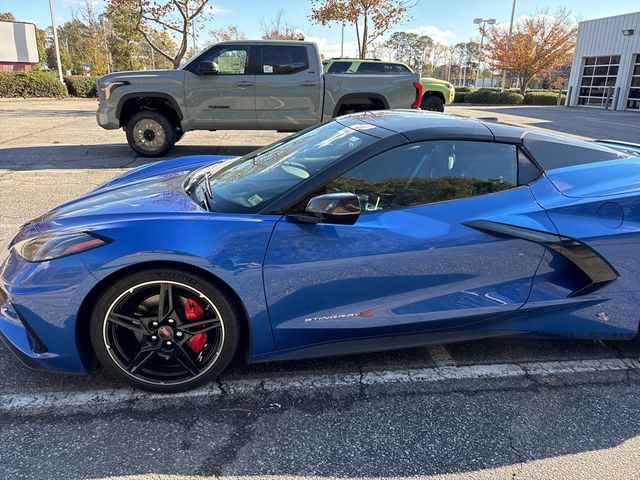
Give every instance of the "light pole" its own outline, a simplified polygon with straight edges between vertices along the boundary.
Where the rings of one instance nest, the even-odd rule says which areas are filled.
[[[344,56],[344,38],[345,22],[342,22],[341,31],[341,50],[340,57],[343,58]]]
[[[474,20],[474,24],[481,25],[480,29],[481,35],[481,40],[479,50],[478,62],[478,66],[475,83],[477,88],[479,82],[479,78],[482,62],[482,55],[483,43],[486,25],[493,25],[496,23],[496,19],[490,18],[491,19],[475,18]],[[484,75],[483,78],[484,81]]]
[[[509,42],[511,41],[511,37],[513,28],[514,17],[516,5],[516,0],[513,0],[512,4],[512,8],[510,21],[509,34],[508,39],[509,37]],[[506,89],[506,70],[503,70],[502,83],[502,90]]]
[[[49,0],[52,25],[52,29],[54,42],[54,49],[55,47],[57,65],[58,75],[60,82],[63,83],[62,66],[61,67],[60,53],[58,41],[57,32],[56,22],[54,10],[54,0]]]

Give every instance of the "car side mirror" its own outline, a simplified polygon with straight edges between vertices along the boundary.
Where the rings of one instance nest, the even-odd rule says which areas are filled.
[[[198,65],[198,73],[206,75],[215,74],[219,74],[219,67],[217,63],[213,61],[201,61]]]
[[[358,196],[352,193],[333,193],[316,196],[310,199],[305,209],[305,212],[300,214],[291,214],[287,216],[288,220],[301,223],[322,223],[348,225],[353,225],[357,220],[361,212],[361,206]]]

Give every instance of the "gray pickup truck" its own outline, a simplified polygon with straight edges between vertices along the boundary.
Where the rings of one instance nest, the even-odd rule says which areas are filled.
[[[366,110],[418,107],[420,90],[419,75],[412,73],[391,76],[375,75],[324,74],[317,45],[309,41],[226,41],[215,45],[185,62],[178,70],[122,72],[106,75],[98,79],[99,107],[96,114],[98,124],[106,129],[124,128],[130,146],[141,156],[161,156],[167,153],[185,132],[193,130],[273,130],[294,132],[343,114]]]

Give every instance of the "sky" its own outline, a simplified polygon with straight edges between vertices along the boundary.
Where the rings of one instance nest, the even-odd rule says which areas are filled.
[[[328,27],[312,24],[308,18],[311,7],[311,0],[211,0],[213,14],[203,27],[198,42],[203,46],[209,42],[207,31],[235,24],[249,38],[259,38],[261,18],[267,21],[275,17],[279,10],[283,10],[283,20],[306,33],[306,39],[318,43],[323,54],[328,57],[340,55],[341,29],[340,24]],[[393,29],[426,34],[437,41],[450,44],[468,41],[479,36],[477,26],[473,24],[474,17],[494,18],[500,23],[508,23],[511,12],[512,0],[418,0],[417,5],[411,9],[407,20]],[[640,0],[516,0],[516,18],[533,14],[540,10],[547,8],[552,12],[559,7],[567,7],[578,21],[640,11]],[[17,20],[33,22],[44,29],[51,24],[49,0],[0,0],[0,12],[11,11]],[[55,0],[55,12],[58,25],[70,19],[84,4],[86,0]],[[355,56],[357,49],[354,28],[345,28],[344,53],[348,56]],[[98,13],[104,8],[105,0],[92,0]]]

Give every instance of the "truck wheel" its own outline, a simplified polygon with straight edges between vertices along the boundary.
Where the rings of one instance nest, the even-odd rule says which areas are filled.
[[[143,110],[133,115],[127,124],[126,133],[127,140],[131,148],[140,155],[146,157],[154,157],[163,156],[171,150],[176,141],[176,129],[166,117],[161,114],[151,110]]]
[[[439,97],[432,95],[426,97],[422,99],[421,108],[422,110],[433,111],[444,112],[444,103]]]

